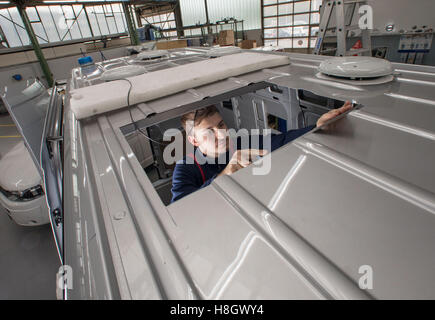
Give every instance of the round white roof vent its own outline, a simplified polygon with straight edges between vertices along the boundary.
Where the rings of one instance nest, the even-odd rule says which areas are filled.
[[[388,82],[394,80],[392,63],[383,59],[361,56],[352,56],[350,57],[337,57],[326,60],[321,63],[319,67],[320,74],[318,74],[318,77],[325,78],[325,76],[331,80],[335,80],[358,81],[362,84],[376,84]]]
[[[144,67],[140,66],[126,65],[128,66],[123,66],[105,71],[103,73],[100,78],[104,81],[110,81],[122,79],[142,74],[146,72],[147,71]]]

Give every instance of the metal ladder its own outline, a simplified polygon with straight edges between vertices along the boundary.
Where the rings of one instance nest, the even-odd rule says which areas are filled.
[[[367,56],[371,56],[371,38],[369,29],[362,29],[361,32],[362,44],[363,48],[349,51],[346,50],[346,40],[348,32],[354,30],[358,30],[360,26],[356,25],[345,26],[345,5],[349,4],[353,4],[353,7],[351,21],[355,11],[357,14],[361,4],[367,4],[367,0],[329,0],[323,2],[323,5],[319,28],[319,32],[314,52],[314,54],[318,55],[330,52],[336,52],[335,56],[345,56],[358,54],[362,54]],[[323,49],[326,32],[330,30],[335,30],[337,41],[337,48]],[[335,9],[336,19],[336,26],[333,27],[329,26],[330,20],[334,9]]]

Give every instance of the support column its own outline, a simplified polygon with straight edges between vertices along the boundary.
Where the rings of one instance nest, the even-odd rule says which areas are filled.
[[[138,27],[142,27],[143,25],[141,19],[141,10],[139,9],[135,9],[136,15],[136,20]]]
[[[139,41],[138,36],[136,31],[135,26],[133,22],[132,14],[130,10],[130,6],[126,2],[122,2],[122,4],[129,31],[131,43],[133,45],[139,45]]]
[[[53,87],[53,77],[47,62],[44,56],[41,48],[35,34],[32,26],[26,12],[23,3],[17,3],[17,8],[23,22],[29,38],[32,44],[34,52],[38,59],[45,77],[49,87]]]
[[[208,34],[211,34],[212,32],[210,25],[210,23],[208,11],[208,7],[207,0],[204,0],[205,9],[206,19],[207,28]]]
[[[179,1],[178,0],[174,8],[174,12],[175,20],[177,31],[177,36],[180,37],[184,37],[184,33],[182,19],[181,10]]]

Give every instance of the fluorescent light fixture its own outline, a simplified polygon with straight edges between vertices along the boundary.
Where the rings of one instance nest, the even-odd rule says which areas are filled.
[[[10,4],[10,1],[0,1],[0,4]]]

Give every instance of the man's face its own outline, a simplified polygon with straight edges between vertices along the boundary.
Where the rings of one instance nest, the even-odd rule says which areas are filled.
[[[215,113],[215,114],[203,119],[200,123],[195,126],[193,131],[193,135],[189,135],[188,139],[194,146],[199,147],[201,151],[208,156],[212,157],[216,157],[223,153],[227,152],[229,145],[229,138],[227,132],[228,129],[221,116],[219,113]]]

